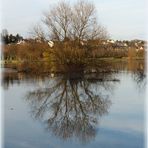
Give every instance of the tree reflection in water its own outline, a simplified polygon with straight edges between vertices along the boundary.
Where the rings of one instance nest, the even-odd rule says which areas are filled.
[[[16,84],[20,85],[24,80],[27,84],[30,83],[34,85],[38,83],[44,84],[47,86],[41,86],[41,88],[36,89],[33,91],[28,92],[26,99],[30,103],[31,107],[32,116],[37,119],[39,119],[44,122],[48,130],[52,131],[52,133],[59,137],[63,139],[68,139],[74,137],[78,138],[81,142],[88,142],[94,138],[96,134],[96,127],[99,121],[100,117],[108,113],[109,106],[112,104],[108,97],[108,92],[113,92],[116,81],[117,83],[116,74],[108,70],[108,69],[112,69],[120,72],[124,71],[125,76],[127,76],[127,71],[133,79],[140,92],[146,85],[146,80],[145,67],[144,63],[139,61],[134,62],[129,64],[125,63],[116,63],[110,67],[106,70],[106,65],[102,69],[91,66],[88,70],[84,69],[77,73],[74,72],[78,69],[71,66],[69,71],[63,75],[52,78],[47,78],[46,75],[33,75],[22,73],[13,72],[13,73],[6,70],[3,74],[2,85],[5,89],[9,89],[10,86]],[[121,73],[117,73],[118,77],[121,77]]]
[[[96,79],[98,77],[95,75],[91,75],[90,77],[82,75],[84,73],[69,73],[62,76],[54,78],[55,79],[50,80],[48,85],[44,88],[40,88],[33,91],[30,91],[27,95],[27,99],[31,105],[31,111],[34,118],[43,120],[47,125],[47,129],[51,131],[57,136],[65,140],[69,138],[74,137],[78,138],[82,143],[88,142],[95,137],[96,133],[96,128],[95,128],[98,123],[100,117],[108,113],[108,109],[111,103],[107,95],[103,95],[103,88],[111,90],[115,82],[108,82],[108,78],[114,76],[110,73],[106,73],[102,74],[102,78]]]
[[[132,77],[136,83],[137,86],[140,91],[146,88],[146,65],[145,61],[141,61],[135,62],[129,60],[128,67],[131,72],[132,76]]]

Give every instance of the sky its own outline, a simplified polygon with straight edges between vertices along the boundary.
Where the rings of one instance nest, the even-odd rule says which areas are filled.
[[[106,27],[112,39],[124,40],[141,39],[146,39],[147,21],[147,16],[146,12],[147,6],[147,0],[89,0],[90,2],[92,1],[97,9],[98,19],[101,24]],[[37,24],[35,23],[40,23],[42,18],[43,18],[43,12],[47,11],[55,4],[59,2],[59,0],[0,0],[1,4],[1,21],[2,27],[0,27],[4,29],[6,28],[7,29],[9,33],[15,34],[19,33],[21,35],[25,37],[29,37],[30,35],[30,31],[33,25]],[[77,0],[64,0],[73,3]]]

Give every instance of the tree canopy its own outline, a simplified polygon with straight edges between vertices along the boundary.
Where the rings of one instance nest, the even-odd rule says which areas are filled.
[[[44,13],[44,17],[43,21],[45,25],[46,25],[48,29],[48,33],[47,33],[50,37],[51,39],[56,40],[82,40],[87,39],[85,40],[101,39],[105,39],[108,37],[108,33],[105,27],[104,27],[100,24],[99,23],[97,17],[97,12],[95,7],[93,3],[82,0],[81,0],[79,1],[78,1],[73,5],[64,1],[62,1],[49,10]]]

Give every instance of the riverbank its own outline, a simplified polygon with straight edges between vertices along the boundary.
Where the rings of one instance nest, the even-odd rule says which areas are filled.
[[[115,58],[111,57],[113,58],[87,58],[87,63],[81,64],[71,64],[73,63],[65,64],[60,64],[52,65],[46,61],[42,60],[22,61],[11,60],[7,61],[1,61],[1,67],[6,68],[10,68],[14,70],[16,70],[16,72],[31,73],[58,73],[77,72],[92,73],[109,72],[113,72],[118,70],[120,66],[121,63],[121,65],[125,64],[128,65],[128,69],[135,69],[132,67],[138,67],[138,66],[143,70],[145,66],[144,65],[144,58],[139,57],[135,57],[131,59],[126,57],[120,58]],[[141,63],[142,66],[139,66],[139,63]]]
[[[118,58],[112,57],[107,57],[109,58],[103,57],[105,58],[87,58],[88,61],[97,61],[95,62],[102,61],[107,61],[105,62],[109,61],[110,63],[110,61],[115,62],[121,61],[136,60],[145,60],[145,58],[143,57],[135,57],[131,58],[127,57]],[[1,66],[5,67],[5,65],[10,64],[21,64],[25,62],[31,63],[31,62],[35,63],[36,62],[45,62],[45,63],[49,61],[43,60],[26,60],[28,61],[22,60],[1,60],[0,62]]]

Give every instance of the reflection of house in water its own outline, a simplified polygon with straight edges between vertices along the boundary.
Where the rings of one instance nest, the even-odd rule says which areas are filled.
[[[36,80],[39,87],[43,87],[43,79],[40,77],[39,76]]]
[[[24,74],[22,73],[18,73],[18,78],[19,80],[23,80],[24,78]]]

